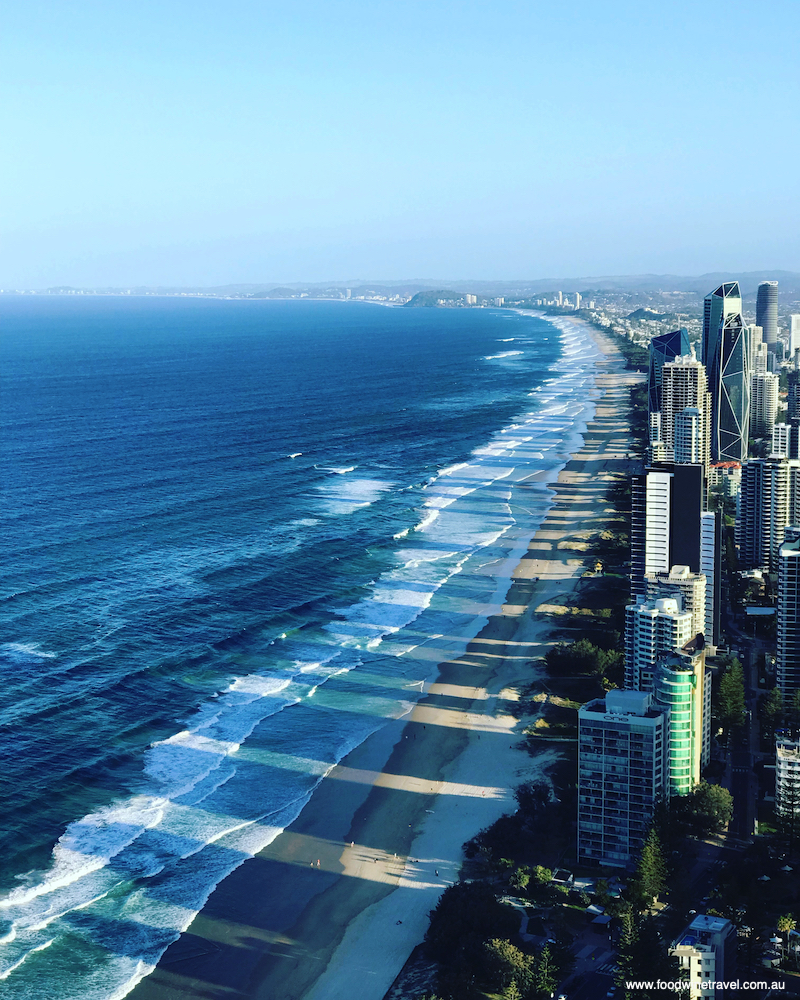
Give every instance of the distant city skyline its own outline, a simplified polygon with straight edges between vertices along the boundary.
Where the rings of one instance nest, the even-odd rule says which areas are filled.
[[[236,0],[224,8],[178,0],[125,7],[38,0],[7,12],[1,47],[4,210],[0,233],[0,287],[171,285],[210,286],[241,282],[346,282],[357,276],[449,275],[511,281],[533,276],[800,270],[797,109],[800,75],[796,54],[800,8],[789,0],[758,9],[742,2],[647,7],[624,0],[577,0],[572,5],[408,0],[377,5],[351,0],[328,4],[303,0],[289,7]],[[725,156],[716,134],[745,151],[771,148],[770,157]],[[768,51],[758,73],[730,73],[731,59],[744,66]],[[725,23],[725,52],[710,45]],[[715,224],[721,205],[727,225]]]

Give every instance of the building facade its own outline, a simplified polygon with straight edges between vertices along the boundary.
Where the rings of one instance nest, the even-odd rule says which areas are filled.
[[[737,929],[727,918],[715,916],[697,915],[683,932],[671,945],[668,953],[678,959],[680,970],[686,974],[689,997],[693,1000],[723,996],[723,991],[703,984],[731,982],[735,975],[737,966]]]
[[[701,535],[701,517],[706,507],[706,478],[701,464],[662,464],[647,469],[631,478],[632,500],[631,541],[631,588],[634,599],[645,597],[647,592],[645,577],[647,573],[668,572],[673,565],[687,565],[692,572],[700,572],[702,544]]]
[[[707,579],[703,573],[694,573],[686,566],[673,566],[670,571],[646,575],[645,579],[647,600],[652,602],[662,598],[671,598],[677,601],[680,610],[691,614],[691,626],[689,639],[693,639],[700,634],[706,635],[707,630],[706,607]]]
[[[656,802],[666,795],[666,767],[667,719],[663,712],[652,708],[652,695],[640,692],[611,690],[604,697],[584,705],[578,712],[578,858],[581,863],[624,867],[640,853],[648,832]]]
[[[706,709],[710,699],[710,675],[707,679],[704,649],[687,649],[670,653],[659,660],[655,672],[653,684],[653,706],[668,716],[668,780],[670,797],[688,795],[700,780],[701,770],[710,757],[710,718]]]
[[[770,351],[774,353],[778,340],[778,281],[764,281],[758,287],[756,305],[756,324],[762,328],[764,341]]]
[[[711,454],[715,461],[743,461],[748,455],[750,400],[749,350],[747,340],[747,330],[740,313],[725,319],[722,325],[719,342],[719,366],[711,383],[712,409]]]
[[[661,395],[661,440],[665,443],[667,459],[679,463],[700,463],[707,469],[710,459],[711,423],[711,402],[705,366],[689,353],[663,365]]]
[[[657,663],[664,655],[682,648],[694,638],[692,612],[682,610],[680,594],[676,597],[664,597],[627,606],[625,612],[625,685],[627,690],[652,691]]]
[[[751,374],[750,391],[750,412],[749,433],[754,437],[771,437],[777,416],[779,397],[779,375],[769,372],[759,372]]]
[[[800,688],[800,527],[795,524],[785,529],[783,543],[779,549],[777,595],[777,644],[776,673],[777,684],[787,700]]]
[[[783,542],[786,527],[800,520],[800,461],[775,455],[769,458],[751,460],[743,464],[739,509],[736,524],[736,538],[739,549],[739,564],[745,569],[759,569],[777,572],[779,549]]]

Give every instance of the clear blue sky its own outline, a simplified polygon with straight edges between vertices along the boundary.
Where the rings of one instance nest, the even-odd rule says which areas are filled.
[[[562,0],[323,0],[135,0],[30,0],[5,6],[0,44],[0,154],[4,208],[0,220],[0,288],[56,285],[201,284],[429,277],[524,278],[653,272],[690,274],[713,270],[800,269],[800,1]]]

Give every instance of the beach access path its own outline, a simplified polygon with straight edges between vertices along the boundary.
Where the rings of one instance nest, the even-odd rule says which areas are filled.
[[[460,657],[439,663],[439,675],[410,714],[384,727],[346,757],[322,781],[295,822],[256,857],[245,862],[219,885],[187,931],[166,951],[157,968],[128,995],[135,1000],[381,1000],[428,927],[428,915],[445,887],[457,879],[464,842],[514,808],[513,787],[546,773],[558,751],[549,749],[534,757],[519,747],[521,722],[510,712],[518,687],[536,678],[533,662],[557,639],[550,610],[570,605],[584,568],[583,542],[603,528],[609,514],[606,495],[614,474],[630,471],[629,388],[642,377],[624,370],[624,361],[609,337],[591,330],[604,355],[598,363],[595,416],[587,428],[584,443],[557,478],[555,502],[516,569],[505,603]],[[435,663],[440,657],[433,638],[413,652]]]

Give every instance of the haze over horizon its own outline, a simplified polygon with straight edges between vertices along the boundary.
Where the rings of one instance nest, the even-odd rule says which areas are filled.
[[[409,0],[376,6],[360,0],[282,5],[232,0],[222,17],[216,4],[171,0],[121,10],[90,0],[76,7],[59,0],[34,2],[6,13],[0,73],[6,95],[0,113],[6,144],[2,177],[9,198],[0,232],[0,287],[262,284],[353,280],[353,274],[449,274],[511,281],[549,275],[700,274],[711,271],[800,270],[799,101],[800,7],[789,0],[759,10],[744,2],[670,5],[579,0],[570,5]]]

